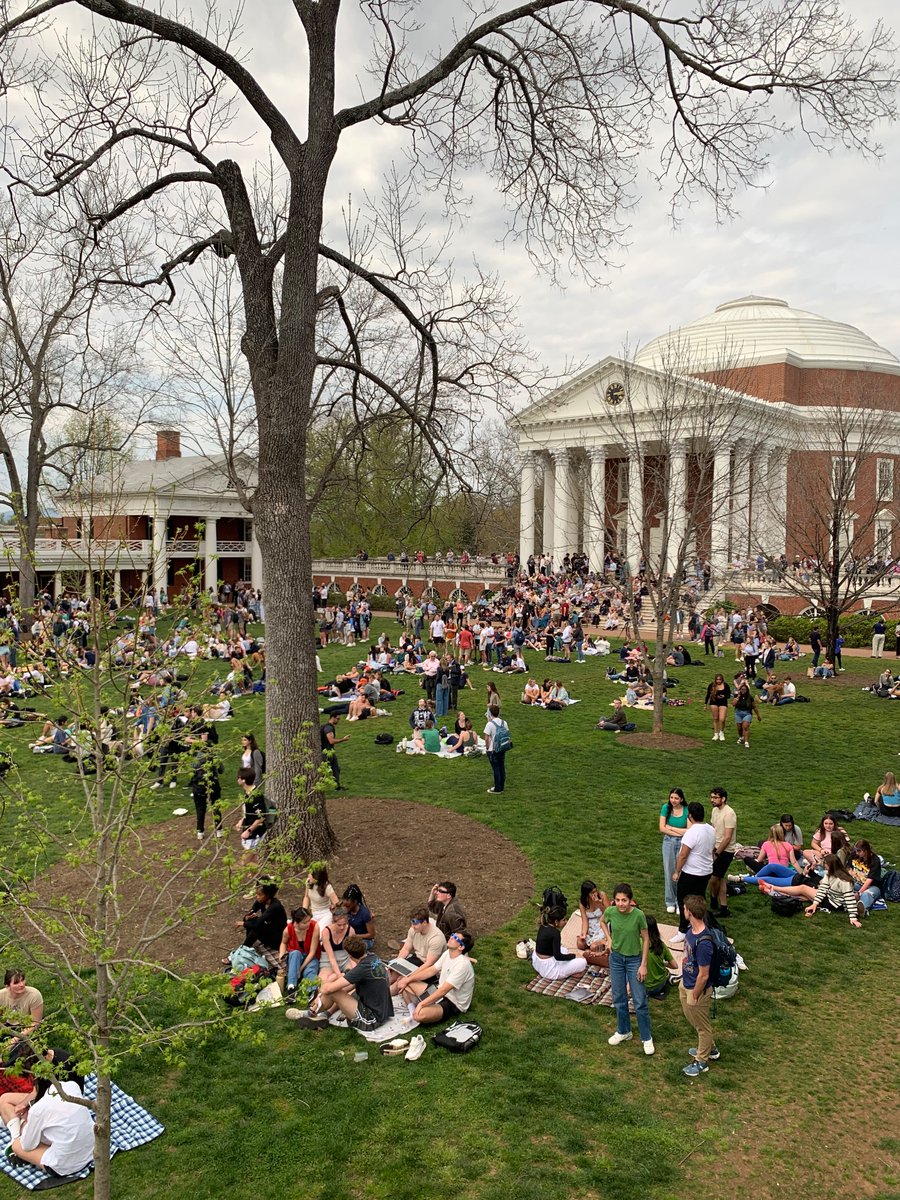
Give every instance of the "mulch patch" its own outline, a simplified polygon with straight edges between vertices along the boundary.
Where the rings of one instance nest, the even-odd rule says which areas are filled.
[[[631,733],[618,738],[620,744],[642,749],[673,751],[680,751],[698,749],[704,746],[702,740],[690,736],[667,733],[658,734],[648,733]]]
[[[338,896],[350,882],[358,883],[375,918],[376,950],[387,957],[390,941],[402,941],[409,927],[408,915],[412,908],[426,901],[433,882],[453,880],[475,937],[497,929],[517,914],[535,893],[530,861],[512,842],[496,831],[468,817],[440,807],[388,799],[335,797],[328,799],[328,813],[339,843],[328,870]],[[119,879],[122,911],[143,921],[152,907],[162,915],[195,889],[205,895],[237,897],[207,912],[201,924],[171,929],[151,952],[154,959],[165,965],[200,972],[221,971],[220,959],[243,940],[234,925],[250,904],[238,897],[251,887],[257,870],[240,880],[222,859],[225,846],[235,849],[237,809],[224,819],[228,837],[219,841],[209,836],[198,848],[193,813],[134,830],[123,846]],[[36,887],[47,898],[82,895],[86,876],[64,861],[57,863]],[[302,902],[305,872],[295,880],[284,880],[278,895],[288,912]],[[166,881],[171,877],[173,856],[183,856],[183,876],[177,888],[165,893]]]

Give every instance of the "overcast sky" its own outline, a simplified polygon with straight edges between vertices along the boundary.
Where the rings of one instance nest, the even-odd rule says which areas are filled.
[[[503,214],[485,190],[460,246],[476,254],[482,267],[497,268],[518,303],[526,338],[552,372],[560,370],[566,360],[593,361],[702,316],[724,301],[749,293],[776,296],[794,306],[855,325],[900,357],[900,126],[879,131],[885,154],[877,161],[846,152],[818,153],[802,138],[784,139],[772,147],[769,186],[744,192],[738,199],[739,217],[718,227],[709,203],[699,203],[674,230],[669,219],[666,197],[648,185],[631,220],[630,246],[602,289],[592,289],[574,278],[563,291],[536,274],[521,248],[501,246]],[[281,0],[269,0],[269,12],[282,15],[263,31],[248,24],[254,41],[253,60],[282,104],[290,107],[303,66],[294,52],[302,47],[290,7]],[[364,140],[342,155],[334,175],[333,204],[373,184],[393,153],[392,130],[369,126]],[[344,5],[341,89],[345,99],[355,100],[364,59],[364,31],[351,25],[356,5],[350,0]],[[890,24],[898,19],[896,0],[846,0],[845,5],[865,28],[880,17]],[[421,9],[431,22],[437,0],[426,0]]]

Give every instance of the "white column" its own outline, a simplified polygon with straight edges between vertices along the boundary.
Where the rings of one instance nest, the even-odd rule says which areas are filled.
[[[258,591],[263,590],[263,565],[261,552],[258,540],[256,534],[256,524],[254,520],[252,524],[251,557],[251,584],[254,589]]]
[[[556,464],[552,455],[548,455],[544,460],[543,483],[543,521],[542,552],[547,555],[555,556],[555,505],[556,483]]]
[[[789,450],[782,448],[771,449],[767,457],[767,473],[769,481],[767,504],[769,515],[767,526],[768,543],[762,548],[766,554],[776,556],[786,553],[788,490],[788,468]]]
[[[117,606],[121,607],[122,598],[121,581],[121,569],[118,568],[114,570],[113,577],[113,597]]]
[[[687,444],[679,440],[671,445],[669,455],[668,486],[666,500],[668,515],[668,540],[665,569],[670,576],[675,572],[680,558],[683,565],[688,552],[684,544],[686,533],[687,465]]]
[[[588,557],[590,569],[599,573],[603,570],[605,553],[606,501],[606,448],[601,446],[588,449],[589,465],[588,484],[585,495],[584,521],[585,529],[585,551]]]
[[[717,446],[714,451],[713,465],[711,535],[710,563],[714,577],[722,573],[727,567],[729,559],[730,497],[731,481],[731,446]]]
[[[572,505],[572,485],[569,461],[569,453],[567,449],[559,449],[552,452],[555,468],[554,533],[554,555],[555,565],[558,570],[565,555],[571,552],[570,539],[570,513]]]
[[[751,558],[761,551],[766,554],[771,553],[769,546],[772,539],[770,504],[770,489],[772,481],[769,474],[769,457],[772,449],[770,445],[764,444],[754,448],[751,455],[751,463],[749,489],[749,537]]]
[[[643,556],[644,502],[643,453],[632,450],[626,459],[627,481],[626,540],[625,555],[631,571],[635,574],[639,569],[641,560]]]
[[[736,443],[731,494],[732,516],[732,557],[746,559],[749,553],[755,552],[757,540],[753,535],[752,518],[752,509],[757,507],[758,464],[753,462],[753,448],[747,440],[741,440]]]
[[[204,566],[204,587],[207,592],[212,591],[214,595],[218,595],[218,556],[217,533],[217,522],[215,517],[207,516],[205,520],[204,543],[205,547]]]
[[[535,457],[532,451],[522,452],[520,461],[521,473],[519,550],[520,560],[523,566],[535,550]]]
[[[152,581],[158,596],[162,593],[167,592],[167,561],[166,546],[167,542],[166,519],[158,513],[154,513],[153,525]]]
[[[58,600],[62,594],[62,571],[55,571],[53,579],[53,596],[54,600]]]

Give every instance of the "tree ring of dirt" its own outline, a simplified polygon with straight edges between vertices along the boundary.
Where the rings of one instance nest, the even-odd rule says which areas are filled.
[[[676,751],[693,750],[701,748],[704,743],[699,739],[685,735],[666,733],[655,735],[651,733],[632,733],[621,738],[619,743],[639,749],[647,749],[669,751]]]
[[[376,952],[390,958],[391,942],[402,943],[408,930],[410,910],[425,903],[434,882],[454,881],[474,937],[492,932],[513,918],[534,895],[534,877],[527,856],[503,834],[469,817],[441,807],[391,799],[331,797],[327,809],[339,844],[329,864],[329,877],[339,897],[350,882],[359,884],[375,919]],[[163,892],[163,881],[170,876],[172,856],[186,855],[182,886],[189,890],[194,879],[204,894],[233,895],[236,875],[215,858],[217,848],[236,848],[236,810],[224,819],[227,841],[217,842],[207,821],[207,839],[198,846],[193,812],[155,825],[139,827],[123,843],[118,876],[123,908],[140,912]],[[220,972],[222,958],[242,942],[243,934],[234,926],[251,904],[239,898],[208,911],[199,927],[172,928],[153,950],[154,960],[178,970]],[[45,898],[78,895],[85,881],[78,869],[63,861],[55,864],[37,887]],[[305,870],[297,878],[283,880],[278,895],[288,913],[303,902]],[[239,873],[247,882],[239,891],[251,891],[255,868]]]

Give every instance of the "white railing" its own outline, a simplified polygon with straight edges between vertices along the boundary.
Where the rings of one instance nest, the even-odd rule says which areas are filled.
[[[38,537],[35,542],[35,558],[39,570],[44,562],[58,562],[62,560],[70,564],[86,565],[90,563],[99,564],[105,560],[145,561],[152,555],[152,542],[141,539],[110,539],[56,538]],[[2,534],[0,538],[0,555],[10,560],[18,559],[23,539],[17,534]]]
[[[251,552],[251,543],[243,540],[225,540],[219,539],[216,544],[218,554],[239,555],[248,556]]]
[[[813,568],[789,568],[785,571],[773,568],[766,568],[761,571],[754,569],[731,569],[723,573],[720,582],[725,588],[758,590],[762,588],[781,593],[795,593],[806,585],[814,585],[819,577]],[[852,580],[852,587],[880,594],[900,589],[900,573],[874,573],[870,579],[865,569],[861,569]],[[841,571],[841,580],[847,579],[847,571]]]
[[[467,564],[430,559],[423,563],[414,562],[402,563],[384,558],[373,558],[363,561],[352,559],[317,559],[312,562],[313,576],[327,576],[404,579],[474,582],[503,581],[508,576],[506,563],[472,562]]]

